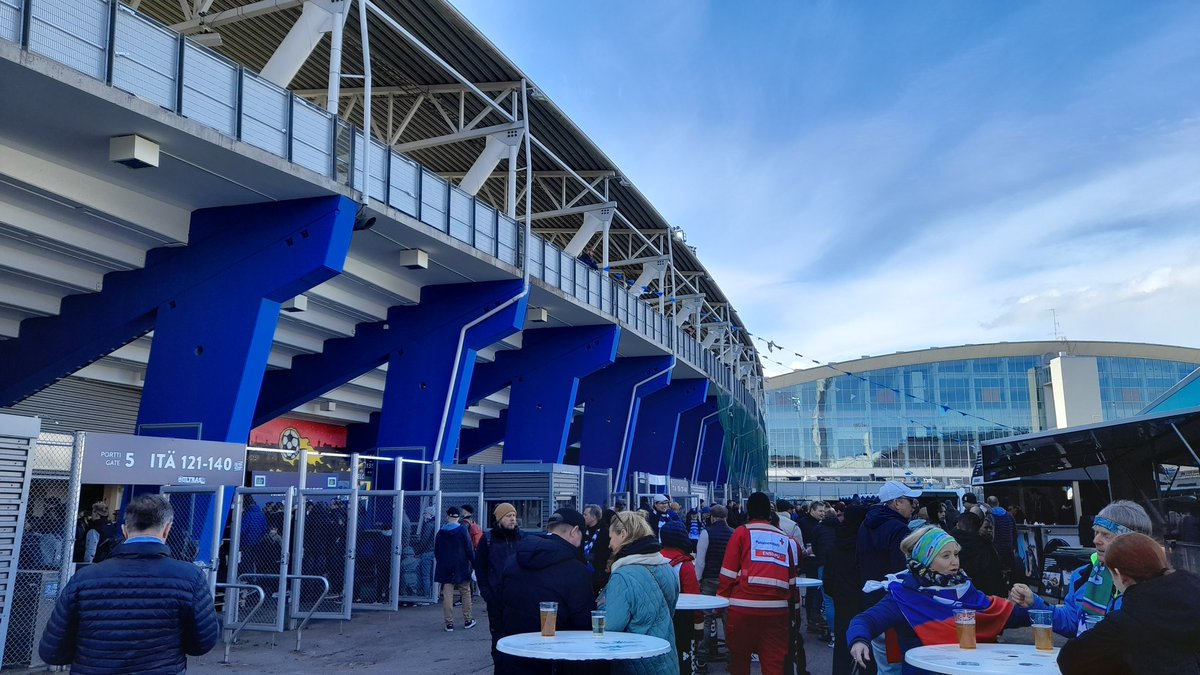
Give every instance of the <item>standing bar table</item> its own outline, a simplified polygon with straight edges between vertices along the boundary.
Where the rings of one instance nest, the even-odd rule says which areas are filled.
[[[552,668],[556,668],[556,661],[620,660],[648,658],[671,652],[670,643],[662,638],[632,633],[606,631],[603,637],[595,637],[591,631],[558,631],[554,637],[544,637],[538,632],[522,633],[501,638],[497,643],[497,651],[514,656],[552,661]]]
[[[962,650],[957,644],[926,646],[910,649],[905,654],[905,660],[908,664],[933,672],[948,675],[1061,675],[1056,661],[1059,650],[1047,651],[1037,651],[1033,645],[980,643],[975,650]]]
[[[680,593],[675,610],[677,612],[721,609],[729,606],[729,600],[723,597],[688,593]],[[690,643],[689,656],[692,674],[697,672],[696,652],[697,640],[693,639]],[[678,644],[680,638],[677,631],[676,638]]]

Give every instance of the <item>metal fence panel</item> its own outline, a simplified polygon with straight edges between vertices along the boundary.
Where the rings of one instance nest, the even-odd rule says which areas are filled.
[[[242,71],[241,140],[281,157],[287,156],[289,106],[291,95],[286,91],[251,73]]]
[[[106,75],[110,0],[76,0],[70,3],[59,0],[28,0],[32,3],[30,21],[29,50],[52,59],[102,81]]]
[[[354,558],[357,509],[348,508],[356,490],[307,488],[299,490],[295,537],[292,550],[292,562],[293,574],[325,577],[329,583],[329,591],[323,599],[320,585],[310,580],[293,580],[291,610],[293,618],[310,614],[315,619],[349,619],[351,614],[354,571]]]
[[[185,116],[215,129],[229,136],[236,136],[238,70],[237,66],[209,50],[191,42],[186,42],[184,50],[182,105],[180,113]]]
[[[401,498],[402,552],[399,602],[432,603],[437,602],[438,590],[434,582],[434,544],[437,531],[441,523],[442,503],[440,491],[404,491]]]
[[[469,244],[472,243],[473,226],[471,221],[472,213],[472,197],[456,187],[451,187],[449,206],[449,234],[454,238]]]
[[[355,128],[353,134],[353,181],[351,186],[354,190],[363,191],[364,182],[363,178],[364,174],[364,166],[366,162],[364,142],[364,135],[361,130]]]
[[[402,551],[402,528],[396,526],[402,522],[400,491],[369,490],[358,492],[358,514],[354,553],[355,563],[353,609],[375,610],[398,610],[400,591]]]
[[[299,98],[294,100],[292,116],[292,161],[325,176],[331,175],[333,160],[333,116],[325,110]]]
[[[21,34],[22,21],[20,0],[0,0],[0,39],[6,40],[12,42],[19,42]]]
[[[193,563],[206,572],[210,585],[210,592],[215,595],[219,557],[220,541],[223,531],[222,513],[224,500],[224,486],[185,487],[163,486],[162,492],[170,502],[174,513],[173,525],[166,542],[173,558]],[[201,537],[210,537],[210,544],[207,548],[211,557],[200,559]]]
[[[369,194],[371,198],[386,202],[388,191],[387,175],[388,167],[388,156],[389,152],[386,146],[376,140],[372,140],[369,147],[369,154],[367,163],[369,182]]]
[[[25,502],[26,506],[3,656],[3,667],[43,665],[37,653],[37,645],[55,604],[60,588],[67,578],[75,560],[83,553],[83,533],[79,533],[80,545],[76,548],[77,530],[83,526],[74,516],[78,511],[79,492],[72,488],[71,478],[77,454],[74,434],[44,433],[38,437],[32,456],[30,485]]]
[[[236,488],[230,544],[230,559],[227,578],[230,583],[253,584],[263,587],[267,598],[252,615],[248,613],[258,600],[249,591],[230,591],[236,594],[225,599],[226,625],[235,625],[246,620],[245,629],[283,632],[287,608],[289,557],[286,553],[290,550],[295,488]]]
[[[390,153],[389,186],[388,203],[403,212],[414,217],[418,215],[419,208],[418,199],[419,192],[420,166],[396,153]]]
[[[176,110],[176,82],[178,71],[178,51],[180,43],[177,34],[136,13],[124,5],[118,5],[114,36],[112,85],[169,110]]]
[[[448,198],[447,193],[449,187],[447,181],[427,170],[421,170],[421,201],[420,218],[422,222],[443,232],[447,231],[447,216],[446,211]]]
[[[518,244],[521,229],[517,222],[503,214],[499,214],[497,235],[498,241],[498,250],[497,257],[502,261],[511,265],[518,265]]]
[[[477,249],[493,256],[497,255],[496,246],[496,211],[476,199],[474,210],[474,244]]]

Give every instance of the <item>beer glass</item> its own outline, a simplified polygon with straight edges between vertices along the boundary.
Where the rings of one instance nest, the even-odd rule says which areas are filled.
[[[539,604],[540,612],[541,637],[555,637],[558,602],[542,602]]]
[[[1029,614],[1031,621],[1034,640],[1036,650],[1043,651],[1053,651],[1052,632],[1052,626],[1053,610],[1030,610]]]
[[[598,638],[603,637],[605,632],[605,626],[606,614],[604,610],[593,610],[591,614],[592,636]]]
[[[967,609],[956,609],[954,612],[955,626],[960,649],[976,649],[976,617],[975,610]]]

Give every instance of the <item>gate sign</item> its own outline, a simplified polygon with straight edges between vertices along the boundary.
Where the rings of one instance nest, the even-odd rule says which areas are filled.
[[[179,485],[239,485],[243,483],[247,449],[245,444],[93,432],[87,432],[84,440],[82,479],[84,483],[101,484]]]

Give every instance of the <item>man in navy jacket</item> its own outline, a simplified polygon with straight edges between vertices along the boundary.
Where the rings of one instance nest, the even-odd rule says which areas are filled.
[[[72,665],[71,672],[80,675],[102,675],[137,672],[180,673],[186,671],[187,655],[201,656],[213,648],[221,634],[206,576],[192,563],[173,559],[165,542],[173,523],[173,511],[168,501],[160,495],[142,495],[126,508],[123,530],[127,538],[106,561],[87,566],[74,575],[61,594],[39,645],[39,656],[50,665]]]

